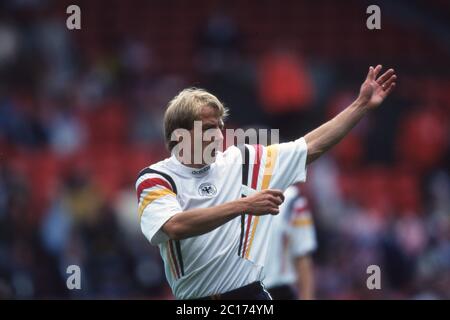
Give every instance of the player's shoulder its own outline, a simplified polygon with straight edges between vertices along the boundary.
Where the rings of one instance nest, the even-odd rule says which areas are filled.
[[[239,147],[235,145],[232,145],[228,147],[222,152],[221,151],[222,156],[226,157],[233,156],[240,154],[240,147]]]
[[[173,177],[174,176],[170,169],[170,166],[168,166],[168,162],[170,161],[170,157],[160,161],[152,164],[140,170],[137,176],[136,185],[138,185],[144,181],[154,179],[152,180],[162,179],[168,182],[171,186],[174,191],[176,190],[176,186]]]
[[[294,186],[296,189],[297,195],[292,199],[293,203],[293,210],[295,210],[297,214],[309,214],[309,210],[310,210],[309,206],[308,199],[305,195],[302,185],[298,184]]]
[[[264,145],[260,144],[243,144],[239,145],[233,145],[227,148],[223,154],[224,156],[235,157],[240,157],[240,158],[247,155],[248,154],[261,153],[266,148]]]
[[[225,161],[230,161],[234,163],[241,159],[241,156],[243,152],[243,146],[240,146],[232,145],[228,147],[222,152],[218,152],[216,159],[220,162]]]
[[[167,161],[168,162],[170,158],[165,158],[167,159],[162,160],[145,167],[140,170],[137,177],[138,179],[144,175],[152,173],[158,174],[159,170],[160,171],[164,173],[169,173],[170,170],[169,169],[167,165]]]

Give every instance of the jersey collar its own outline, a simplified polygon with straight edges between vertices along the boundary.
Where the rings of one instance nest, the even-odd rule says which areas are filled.
[[[205,176],[208,175],[214,166],[214,163],[209,165],[205,165],[204,167],[200,168],[195,168],[189,167],[181,163],[173,153],[170,158],[170,164],[173,170],[182,175],[186,177],[195,178],[200,178]]]

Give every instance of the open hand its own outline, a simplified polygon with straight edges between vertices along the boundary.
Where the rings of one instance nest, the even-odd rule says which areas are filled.
[[[377,65],[374,69],[371,65],[367,77],[361,87],[360,92],[358,99],[362,104],[370,109],[375,108],[381,104],[384,100],[392,91],[396,84],[397,77],[393,68],[388,70],[378,78],[377,77],[383,67],[381,65]]]

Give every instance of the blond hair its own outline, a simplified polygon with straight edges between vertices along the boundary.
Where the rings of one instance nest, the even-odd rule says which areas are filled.
[[[171,141],[172,132],[177,129],[181,129],[192,130],[195,120],[200,120],[200,114],[203,106],[209,106],[217,110],[218,115],[221,119],[225,119],[228,114],[228,110],[218,98],[205,90],[197,88],[187,88],[178,93],[168,104],[164,117],[164,128],[165,142],[170,152],[178,142],[176,141]]]

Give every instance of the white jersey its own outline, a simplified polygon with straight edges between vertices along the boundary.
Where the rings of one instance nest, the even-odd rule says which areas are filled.
[[[307,147],[304,138],[295,141],[266,147],[259,145],[246,145],[242,148],[231,146],[224,153],[219,152],[214,163],[198,170],[185,166],[179,162],[174,155],[141,171],[136,183],[139,205],[139,213],[142,232],[151,243],[158,246],[165,266],[165,273],[176,299],[190,299],[228,292],[256,281],[261,281],[263,277],[263,267],[268,246],[268,231],[274,215],[257,216],[242,214],[208,233],[178,241],[169,239],[161,228],[166,221],[176,214],[189,209],[211,207],[235,200],[257,191],[272,188],[284,190],[293,183],[306,181],[306,167]],[[250,160],[243,163],[243,157]]]
[[[270,235],[270,243],[264,270],[265,275],[264,284],[269,289],[276,286],[294,284],[297,278],[293,263],[293,258],[303,256],[313,251],[317,248],[316,236],[312,216],[308,204],[307,199],[301,195],[298,186],[291,186],[285,192],[285,201],[280,207],[280,214],[274,219]]]

